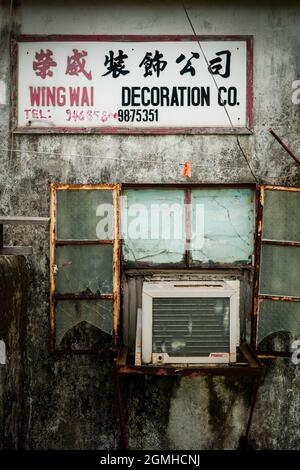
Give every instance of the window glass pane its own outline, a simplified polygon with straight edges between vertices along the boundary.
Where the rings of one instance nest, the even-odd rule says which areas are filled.
[[[269,351],[291,351],[292,340],[300,336],[300,303],[296,302],[263,300],[260,303],[258,322],[258,333],[257,344],[260,345],[258,349]]]
[[[300,241],[300,191],[265,190],[265,196],[263,218],[263,238],[277,240],[296,241]]]
[[[113,190],[57,190],[57,239],[113,239]]]
[[[71,293],[100,294],[113,293],[113,249],[112,245],[84,245],[82,246],[72,245],[62,246],[56,248],[56,292],[60,294]]]
[[[95,347],[103,348],[106,343],[111,343],[112,328],[113,300],[103,300],[99,301],[89,300],[63,300],[57,302],[56,311],[56,345],[64,349],[91,349]]]
[[[246,188],[234,189],[225,188],[213,189],[193,189],[191,199],[192,206],[191,211],[192,228],[191,235],[191,253],[194,264],[205,263],[234,263],[251,264],[254,247],[254,205],[255,195],[254,190]]]
[[[184,190],[180,189],[134,189],[124,191],[122,198],[122,236],[124,240],[123,247],[123,256],[125,261],[130,263],[140,262],[149,264],[160,263],[166,263],[170,264],[183,262],[185,255],[185,207],[184,209],[185,195]]]
[[[300,297],[300,248],[287,246],[263,245],[262,247],[260,281],[260,293],[262,294],[291,296]]]

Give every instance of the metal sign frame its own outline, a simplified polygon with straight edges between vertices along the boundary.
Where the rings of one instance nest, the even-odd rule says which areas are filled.
[[[46,134],[58,134],[63,133],[80,134],[84,133],[93,134],[154,134],[158,135],[177,134],[252,134],[253,126],[253,36],[237,35],[205,35],[201,36],[187,35],[89,35],[51,35],[45,36],[33,35],[20,35],[12,40],[11,47],[12,66],[11,69],[12,80],[11,107],[11,128],[15,133]],[[203,41],[245,41],[246,45],[247,63],[247,67],[246,74],[247,78],[246,91],[246,127],[235,127],[233,125],[226,127],[142,127],[122,127],[118,126],[96,127],[18,127],[18,114],[17,110],[18,98],[18,43],[27,42],[55,42],[73,42],[77,41],[92,42],[160,42],[189,41],[197,43]]]

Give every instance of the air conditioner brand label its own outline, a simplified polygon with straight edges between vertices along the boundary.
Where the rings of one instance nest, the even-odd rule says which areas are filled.
[[[209,357],[216,357],[214,358],[219,357],[225,357],[226,355],[227,354],[219,353],[210,353]]]

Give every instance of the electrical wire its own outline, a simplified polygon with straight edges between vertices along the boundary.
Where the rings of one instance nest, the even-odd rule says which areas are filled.
[[[209,71],[209,62],[205,54],[197,35],[194,27],[187,10],[184,4],[182,4],[182,6],[185,12],[188,21],[194,35],[207,65]],[[249,161],[241,145],[239,140],[239,136],[237,134],[236,138],[238,147],[244,158],[253,178],[255,179],[256,183],[258,183],[258,179],[252,169]],[[210,73],[213,81],[216,87],[219,99],[220,98],[221,98],[219,86],[218,85],[215,78],[211,72]],[[224,109],[230,124],[231,128],[234,129],[234,127],[228,111],[226,105],[224,105]]]

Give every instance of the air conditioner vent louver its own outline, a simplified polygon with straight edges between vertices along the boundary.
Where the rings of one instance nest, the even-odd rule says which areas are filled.
[[[152,347],[154,353],[166,353],[172,356],[209,356],[209,353],[228,352],[230,332],[229,325],[229,316],[230,302],[228,297],[224,298],[194,297],[195,298],[179,297],[168,297],[160,298],[153,298],[153,318]]]

